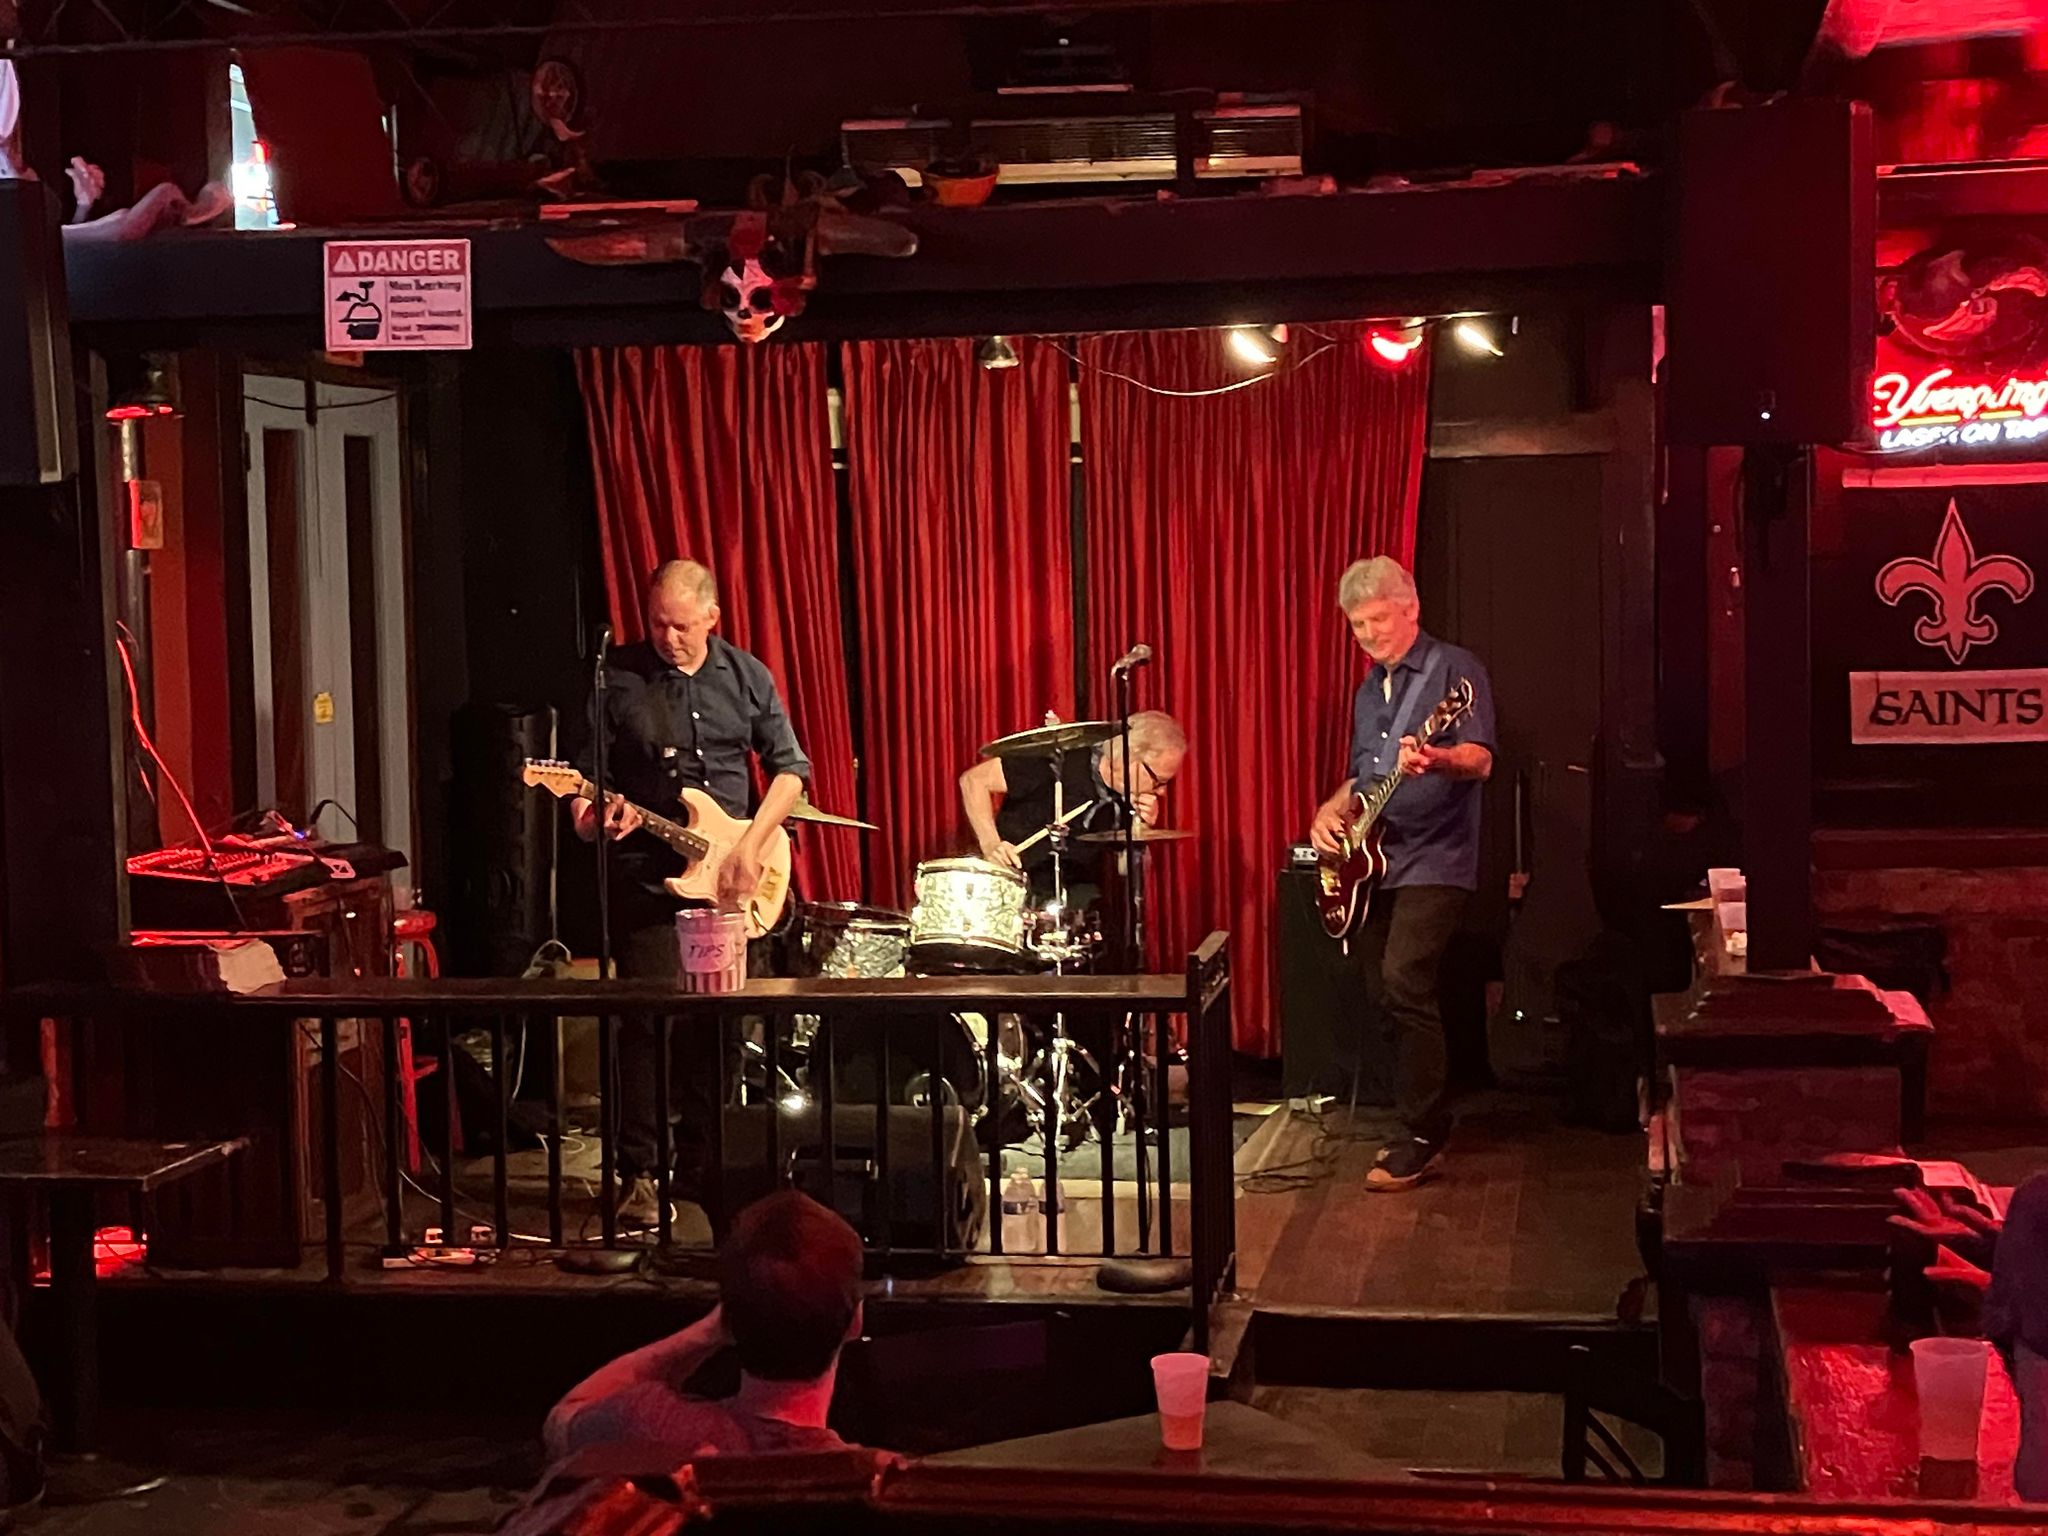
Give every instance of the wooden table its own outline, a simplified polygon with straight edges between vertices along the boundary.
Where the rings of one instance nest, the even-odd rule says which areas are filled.
[[[246,1147],[245,1139],[180,1143],[47,1133],[36,1136],[0,1139],[0,1191],[42,1194],[49,1212],[50,1300],[59,1347],[50,1384],[53,1435],[59,1450],[88,1449],[95,1432],[98,1407],[95,1241],[95,1201],[101,1193],[148,1194],[220,1162]]]
[[[1170,1452],[1162,1447],[1157,1414],[1147,1414],[950,1452],[925,1459],[930,1465],[1006,1469],[1053,1474],[1068,1471],[1184,1474],[1193,1471],[1240,1477],[1298,1479],[1408,1480],[1404,1468],[1363,1455],[1337,1442],[1241,1403],[1227,1400],[1208,1403],[1201,1451]]]
[[[2017,1503],[2013,1482],[2019,1435],[2019,1410],[2012,1384],[1995,1351],[1989,1369],[1976,1470],[1920,1460],[1919,1413],[1911,1355],[1893,1352],[1883,1338],[1889,1299],[1883,1290],[1810,1285],[1777,1288],[1772,1292],[1795,1476],[1803,1480],[1799,1490],[1830,1501],[1911,1498],[1963,1499],[1995,1504]]]

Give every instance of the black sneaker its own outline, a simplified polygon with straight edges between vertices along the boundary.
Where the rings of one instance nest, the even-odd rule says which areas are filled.
[[[1381,1149],[1366,1179],[1368,1189],[1378,1192],[1395,1192],[1413,1188],[1438,1176],[1442,1146],[1416,1138],[1407,1138],[1390,1142]]]

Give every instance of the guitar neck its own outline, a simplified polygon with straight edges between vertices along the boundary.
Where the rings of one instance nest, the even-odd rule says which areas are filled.
[[[640,815],[643,830],[687,857],[701,858],[710,850],[705,839],[685,825],[663,816],[628,800],[628,805]],[[595,804],[602,804],[602,797],[594,784],[585,778],[576,793]]]
[[[1358,821],[1361,826],[1369,824],[1379,816],[1392,796],[1407,776],[1397,767],[1375,781],[1368,789],[1357,792],[1362,808]],[[1425,725],[1415,733],[1418,744],[1426,744],[1435,733]]]

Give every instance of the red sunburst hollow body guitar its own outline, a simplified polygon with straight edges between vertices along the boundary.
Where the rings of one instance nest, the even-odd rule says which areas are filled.
[[[1324,929],[1332,938],[1347,939],[1363,927],[1369,913],[1372,895],[1387,869],[1380,815],[1406,778],[1397,768],[1355,793],[1351,815],[1338,839],[1339,853],[1319,853],[1318,907]],[[1473,692],[1469,679],[1461,679],[1412,733],[1418,744],[1427,744],[1471,709]]]

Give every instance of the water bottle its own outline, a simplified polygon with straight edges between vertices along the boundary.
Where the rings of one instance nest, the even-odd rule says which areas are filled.
[[[1033,1182],[1022,1166],[1015,1167],[1002,1192],[1001,1204],[1003,1249],[1006,1254],[1042,1252],[1044,1248],[1044,1230],[1041,1206]]]

